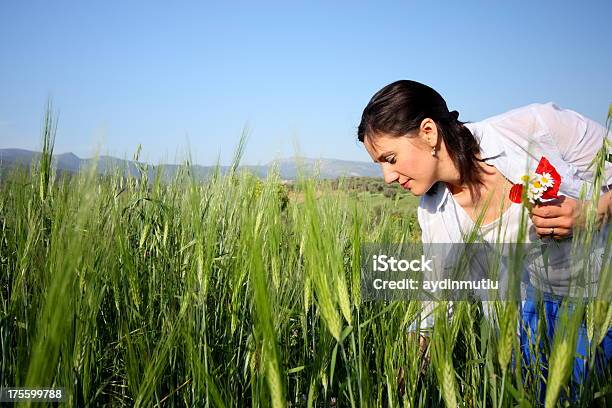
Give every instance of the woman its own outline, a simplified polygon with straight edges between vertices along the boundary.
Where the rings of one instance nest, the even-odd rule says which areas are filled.
[[[521,341],[524,357],[528,362],[534,358],[529,353],[529,340],[537,327],[536,294],[543,297],[551,337],[561,298],[574,295],[571,284],[574,277],[568,261],[573,235],[581,226],[585,205],[579,198],[583,187],[590,198],[592,191],[593,169],[589,167],[608,134],[605,128],[573,111],[562,109],[553,104],[534,104],[476,123],[459,122],[457,111],[449,112],[445,101],[435,90],[418,82],[403,80],[388,85],[374,95],[364,110],[358,130],[358,137],[374,161],[381,164],[386,183],[397,183],[421,198],[417,214],[424,244],[466,242],[466,237],[475,230],[478,242],[518,242],[522,204],[513,202],[509,196],[514,184],[521,183],[521,175],[532,172],[544,156],[561,176],[558,199],[532,206],[527,221],[527,234],[521,240],[526,243],[555,242],[547,248],[547,262],[553,273],[541,277],[532,266],[542,259],[529,260],[529,283],[527,287],[527,299],[523,303]],[[604,189],[597,204],[599,229],[598,242],[605,246],[608,228],[607,220],[612,207],[612,165],[606,163]],[[607,361],[612,357],[612,330],[609,330],[602,346]],[[584,373],[584,362],[576,361],[573,380],[580,381]],[[583,355],[587,348],[586,333],[582,333],[576,350]],[[430,314],[421,324],[421,329],[431,328],[433,319]]]

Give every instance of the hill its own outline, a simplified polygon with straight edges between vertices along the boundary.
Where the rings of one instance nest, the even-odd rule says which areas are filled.
[[[299,174],[311,176],[315,175],[325,179],[335,179],[339,177],[368,177],[379,178],[383,176],[378,165],[367,162],[339,160],[326,158],[318,159],[297,157],[299,158],[285,158],[272,161],[264,165],[243,165],[238,168],[247,169],[261,177],[265,177],[272,168],[278,167],[280,176],[284,180],[295,180]],[[9,168],[15,165],[29,165],[40,157],[40,152],[21,149],[0,149],[0,169]],[[99,156],[98,161],[98,172],[102,174],[108,174],[116,168],[123,169],[126,174],[137,175],[139,165],[144,167],[145,163],[121,159],[110,156]],[[54,165],[58,171],[76,172],[81,169],[88,167],[95,160],[91,158],[80,158],[73,153],[64,153],[53,156]],[[147,165],[152,177],[160,167],[163,172],[165,178],[172,178],[181,166],[172,164]],[[192,165],[192,169],[195,175],[202,178],[206,178],[215,171],[216,166],[210,166]],[[219,171],[224,175],[231,167],[229,166],[219,166]]]

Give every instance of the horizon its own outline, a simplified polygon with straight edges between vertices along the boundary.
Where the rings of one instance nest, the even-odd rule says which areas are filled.
[[[189,156],[199,165],[230,164],[242,132],[249,134],[241,164],[258,165],[298,155],[310,158],[367,162],[371,160],[355,134],[363,109],[376,90],[398,79],[413,79],[433,87],[446,99],[449,109],[460,111],[460,120],[475,122],[530,103],[551,101],[604,124],[612,93],[612,55],[607,39],[612,37],[612,27],[605,16],[612,15],[612,3],[598,1],[585,5],[567,1],[519,2],[493,5],[483,1],[455,4],[372,2],[357,6],[351,2],[295,4],[272,3],[235,5],[194,3],[173,5],[123,3],[85,4],[69,1],[37,3],[3,2],[0,7],[0,51],[5,58],[0,68],[0,84],[4,97],[0,99],[0,148],[40,149],[40,130],[48,98],[53,101],[53,111],[58,117],[56,152],[72,152],[81,158],[91,157],[99,147],[101,154],[129,160],[141,144],[140,160],[150,163],[179,164]]]
[[[295,162],[296,160],[329,161],[369,164],[376,165],[373,161],[339,159],[331,157],[318,157],[318,158],[303,156],[297,156],[293,156],[281,157],[272,159],[266,163],[256,164],[246,163],[241,159],[239,166],[267,166],[279,161]],[[52,157],[55,157],[63,155],[73,155],[81,160],[91,160],[97,157],[100,158],[110,158],[135,162],[143,163],[151,165],[167,165],[176,166],[185,164],[186,159],[178,163],[169,163],[163,162],[157,163],[145,161],[140,158],[137,160],[126,156],[122,157],[105,154],[101,154],[94,156],[82,157],[71,151],[63,152],[56,152],[54,149]],[[0,153],[9,150],[17,150],[32,153],[40,154],[42,150],[33,150],[15,147],[0,147]],[[206,167],[212,167],[217,165],[217,163],[209,164],[203,164],[192,161],[191,165]],[[220,166],[225,167],[231,166],[231,162],[227,164],[219,164]],[[2,158],[0,154],[0,162]]]

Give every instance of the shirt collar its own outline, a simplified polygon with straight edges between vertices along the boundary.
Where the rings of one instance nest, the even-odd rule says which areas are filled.
[[[439,213],[441,208],[443,207],[446,201],[448,193],[448,190],[443,182],[438,182],[433,185],[429,191],[421,196],[419,204],[419,207],[430,214]]]

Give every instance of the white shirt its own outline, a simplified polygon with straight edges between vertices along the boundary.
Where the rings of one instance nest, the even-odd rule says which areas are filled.
[[[510,182],[517,183],[522,175],[534,171],[541,157],[545,156],[558,171],[562,179],[559,194],[578,199],[583,185],[586,189],[586,198],[592,194],[593,170],[588,168],[597,151],[602,147],[604,137],[611,139],[610,135],[603,126],[573,111],[560,108],[553,103],[529,105],[479,122],[464,124],[480,142],[481,155],[488,163],[494,165]],[[417,213],[424,243],[433,242],[462,242],[456,211],[450,206],[452,195],[443,183],[438,183],[438,192],[433,196],[426,194],[421,197]],[[612,184],[612,164],[606,162],[605,173],[606,185]]]
[[[552,103],[542,104],[531,104],[479,122],[465,124],[479,142],[482,157],[513,183],[519,183],[521,175],[534,172],[541,157],[545,156],[556,169],[562,178],[559,194],[577,199],[581,197],[581,188],[585,190],[587,200],[592,194],[593,171],[588,167],[603,144],[603,138],[612,139],[603,126],[571,110],[563,109]],[[465,242],[466,234],[474,229],[474,223],[456,201],[444,183],[436,183],[434,195],[423,194],[417,212],[424,246],[429,243],[456,243]],[[575,278],[569,266],[572,240],[554,241],[549,239],[541,240],[537,237],[531,218],[527,217],[528,234],[523,243],[549,247],[550,268],[545,277],[540,274],[541,259],[531,259],[527,266],[532,284],[542,290],[567,296],[569,283]],[[479,237],[481,242],[517,242],[521,205],[513,203],[499,219],[480,228]],[[606,162],[604,185],[612,185],[612,164]],[[601,232],[599,239],[604,243],[607,236],[608,225]]]

